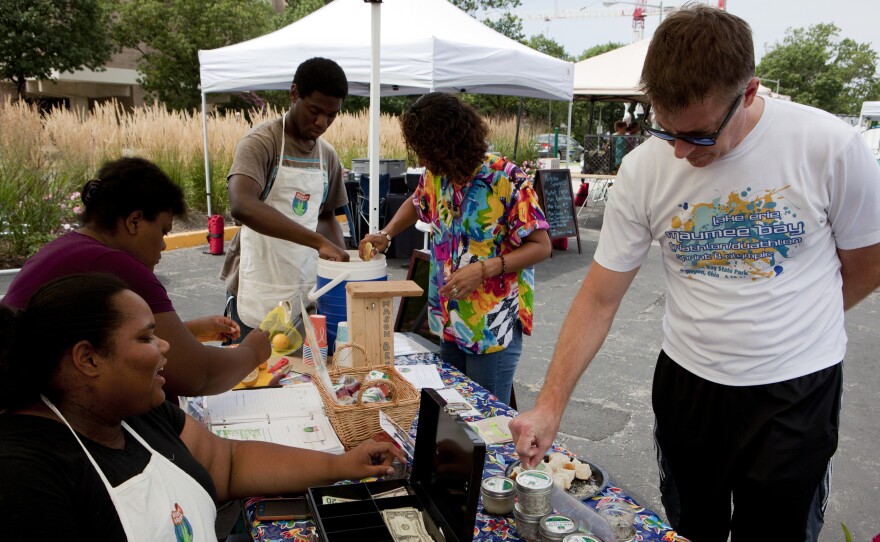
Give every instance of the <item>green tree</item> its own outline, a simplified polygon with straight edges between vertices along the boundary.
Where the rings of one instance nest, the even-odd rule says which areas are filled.
[[[97,69],[108,61],[113,51],[112,43],[108,35],[109,21],[108,12],[100,0],[4,0],[0,9],[0,79],[12,80],[20,97],[24,94],[26,78],[50,79],[53,69],[62,72],[85,68]]]
[[[143,54],[137,66],[142,75],[140,81],[145,90],[169,108],[176,109],[197,108],[200,102],[198,50],[218,48],[259,36],[271,30],[274,12],[268,3],[262,0],[215,0],[208,2],[197,0],[141,0],[133,1],[119,0],[117,6],[117,22],[113,30],[114,39],[121,45],[135,48]]]
[[[551,38],[539,34],[530,37],[525,43],[529,47],[543,53],[560,59],[570,61],[574,59],[566,52],[564,46],[563,46]]]
[[[520,18],[508,12],[503,14],[499,19],[484,19],[482,22],[490,28],[510,38],[520,42],[525,42],[526,38],[523,32],[522,22]]]
[[[286,0],[285,8],[282,13],[276,16],[273,25],[277,30],[292,23],[319,9],[329,3],[329,0]]]
[[[757,74],[762,77],[779,81],[779,93],[791,95],[793,101],[813,106],[837,114],[858,114],[862,101],[880,98],[880,86],[877,73],[878,54],[867,43],[861,44],[849,38],[839,39],[840,28],[830,23],[821,23],[808,28],[788,29],[782,43],[777,43],[770,48],[757,67]]]
[[[608,43],[597,45],[583,51],[576,60],[579,61],[606,53],[624,46],[625,45],[617,42],[608,42]]]

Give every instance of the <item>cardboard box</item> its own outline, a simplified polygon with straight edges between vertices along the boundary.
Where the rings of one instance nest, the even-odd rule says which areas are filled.
[[[393,542],[392,535],[385,525],[381,511],[412,506],[420,511],[429,534],[438,542],[463,542],[472,541],[485,457],[485,444],[464,421],[445,410],[445,401],[432,389],[423,389],[421,396],[418,427],[412,472],[409,480],[393,480],[309,488],[306,497],[315,523],[318,536],[322,542],[335,542],[357,540],[372,542]],[[377,494],[404,487],[406,495],[374,499]],[[347,502],[324,504],[326,498],[351,499]]]

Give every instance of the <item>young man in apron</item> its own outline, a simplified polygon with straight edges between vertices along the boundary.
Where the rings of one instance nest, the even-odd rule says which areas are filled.
[[[282,118],[264,123],[250,130],[237,144],[233,164],[228,176],[228,192],[232,216],[243,226],[231,243],[220,275],[227,283],[227,314],[241,324],[243,338],[251,328],[258,327],[265,315],[280,302],[306,293],[315,284],[318,258],[347,261],[342,230],[335,218],[335,210],[347,203],[340,160],[332,146],[320,137],[334,121],[348,92],[348,83],[342,68],[330,59],[311,58],[297,68],[290,91],[291,107]]]

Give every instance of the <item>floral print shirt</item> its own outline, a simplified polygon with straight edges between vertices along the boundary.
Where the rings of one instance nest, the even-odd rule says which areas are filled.
[[[522,244],[523,239],[536,230],[549,229],[530,179],[513,162],[488,153],[486,159],[469,184],[459,186],[428,171],[423,175],[413,197],[420,220],[432,225],[431,270],[428,297],[428,319],[431,331],[447,341],[452,341],[465,351],[478,354],[497,352],[511,344],[515,323],[520,320],[524,334],[531,334],[534,290],[534,267],[488,278],[465,299],[453,300],[445,298],[439,292],[454,271],[468,265],[481,265],[480,261],[510,253]]]

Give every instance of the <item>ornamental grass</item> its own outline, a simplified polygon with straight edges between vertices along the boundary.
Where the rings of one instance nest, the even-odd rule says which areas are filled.
[[[79,189],[99,168],[103,162],[123,156],[140,156],[153,161],[182,187],[190,210],[201,213],[207,212],[207,201],[201,112],[170,111],[159,105],[146,106],[128,110],[113,101],[99,104],[87,113],[60,107],[44,113],[22,101],[0,100],[0,125],[7,127],[0,131],[0,259],[12,257],[24,258],[32,254],[42,245],[75,225]],[[253,125],[278,118],[282,112],[271,108],[247,113],[210,114],[207,119],[212,213],[228,215],[226,175],[231,165],[236,143]],[[369,113],[340,114],[323,137],[335,147],[344,166],[350,169],[353,159],[368,157]],[[387,159],[408,159],[408,166],[415,165],[407,154],[397,117],[383,113],[380,118],[380,157]],[[512,157],[515,132],[515,118],[490,118],[491,137],[496,154]],[[527,127],[520,132],[519,161],[535,158],[532,148],[533,133]]]

